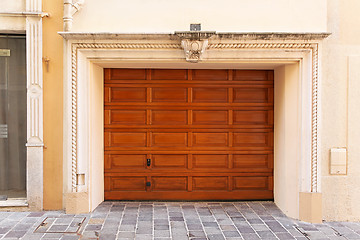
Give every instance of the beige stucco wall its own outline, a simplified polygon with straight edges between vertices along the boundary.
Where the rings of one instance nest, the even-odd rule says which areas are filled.
[[[359,87],[360,76],[357,69],[360,69],[360,24],[359,20],[360,2],[356,0],[328,0],[328,31],[333,34],[324,42],[322,64],[322,84],[321,109],[322,113],[321,118],[322,125],[321,134],[322,172],[323,212],[323,218],[327,220],[360,220],[360,207],[359,203],[360,195],[360,147],[360,139],[359,135],[360,131],[360,124],[357,123],[360,116],[359,107],[360,100]],[[329,175],[329,150],[334,147],[347,147],[348,151],[348,171],[347,175]]]
[[[290,0],[278,0],[274,1],[264,0],[225,0],[221,1],[207,0],[175,0],[171,1],[161,0],[146,1],[142,0],[121,1],[113,0],[104,1],[92,0],[86,0],[84,7],[81,11],[74,16],[73,31],[80,32],[88,31],[95,32],[125,32],[152,33],[156,32],[169,33],[176,31],[188,31],[190,23],[202,23],[202,30],[224,32],[321,32],[326,31],[326,0],[304,0],[300,1]]]
[[[284,65],[275,69],[274,98],[275,105],[274,118],[274,200],[280,209],[288,216],[299,219],[299,193],[300,189],[299,184],[300,146],[299,142],[301,125],[300,120],[301,112],[298,107],[301,105],[299,101],[299,88],[300,84],[299,73],[299,64]]]
[[[51,1],[43,1],[43,11],[51,13],[49,17],[43,19],[43,56],[49,60],[48,65],[43,62],[44,99],[44,184],[44,201],[43,205],[45,210],[58,209],[63,209],[63,186],[62,182],[63,178],[63,164],[62,160],[63,152],[63,133],[63,90],[63,38],[56,33],[62,30],[63,0],[53,0]]]
[[[9,17],[0,14],[0,32],[11,33],[15,33],[19,32],[24,33],[25,29],[25,25],[26,21],[24,17]],[[8,1],[2,0],[0,3],[0,13],[5,12],[24,12],[25,10],[25,0],[14,0]]]
[[[25,11],[26,0],[13,0],[9,1],[1,1],[0,8],[1,9],[0,12],[18,12]]]

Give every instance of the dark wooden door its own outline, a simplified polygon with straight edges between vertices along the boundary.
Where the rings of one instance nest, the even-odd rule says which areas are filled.
[[[273,71],[245,70],[197,70],[175,69],[104,69],[105,123],[105,200],[194,200],[273,199]]]

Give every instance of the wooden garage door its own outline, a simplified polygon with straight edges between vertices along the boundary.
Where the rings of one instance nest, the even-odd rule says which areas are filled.
[[[197,70],[175,69],[105,69],[104,75],[105,81],[104,95],[105,109],[105,200],[194,200],[273,199],[273,71],[235,70]]]

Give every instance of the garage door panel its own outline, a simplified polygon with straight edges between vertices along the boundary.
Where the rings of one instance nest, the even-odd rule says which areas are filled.
[[[268,92],[268,88],[234,88],[233,91],[234,91],[233,96],[233,102],[238,103],[266,103],[271,102],[269,96]]]
[[[192,116],[193,121],[192,124],[195,125],[204,125],[202,124],[209,125],[227,125],[228,123],[228,111],[224,111],[198,110],[193,110],[192,112],[193,114],[193,118]]]
[[[233,134],[233,146],[244,147],[272,147],[272,145],[270,139],[272,135],[272,134],[267,132],[263,133],[249,132],[243,133],[239,133],[237,132]]]
[[[226,103],[228,100],[228,89],[226,88],[210,88],[200,87],[196,87],[192,89],[193,93],[193,100],[191,100],[195,103]]]
[[[233,80],[236,81],[263,81],[272,80],[269,76],[268,78],[269,71],[255,70],[234,70],[233,73]]]
[[[173,110],[152,110],[151,113],[151,118],[152,122],[150,122],[154,125],[186,125],[188,121],[188,115],[186,110],[177,110],[179,111]]]
[[[271,119],[269,115],[270,110],[266,111],[267,110],[259,111],[250,111],[238,110],[234,110],[233,113],[233,124],[236,125],[270,125],[272,124]]]
[[[193,69],[192,72],[192,80],[196,81],[197,80],[206,80],[204,81],[212,80],[216,80],[220,81],[227,80],[228,78],[228,70],[209,70],[197,69]]]
[[[180,168],[184,169],[187,167],[188,159],[188,155],[182,154],[152,154],[151,159],[153,163],[152,167],[155,168]]]
[[[193,135],[193,142],[192,142],[194,147],[223,147],[228,146],[228,135],[230,135],[226,132],[219,132],[213,133],[203,132],[205,133],[199,132],[195,132],[191,135]]]
[[[110,135],[110,139],[109,144],[104,146],[117,147],[142,147],[146,146],[146,141],[147,137],[146,132],[141,133],[133,132],[113,132],[109,133],[105,133],[108,134]]]
[[[211,190],[222,191],[226,191],[228,188],[228,178],[227,176],[219,177],[201,177],[195,176],[197,177],[192,177],[192,190],[195,191],[207,191]]]
[[[271,154],[234,154],[233,157],[233,168],[240,168],[238,169],[245,168],[268,168],[269,166],[269,161],[272,161],[271,156]]]
[[[233,190],[243,190],[247,189],[260,190],[267,190],[269,187],[269,182],[268,184],[269,178],[270,177],[265,176],[263,177],[234,177],[233,180]]]
[[[187,183],[188,178],[186,177],[152,177],[151,180],[151,190],[156,192],[157,191],[186,191],[188,186],[188,181]]]
[[[209,168],[228,168],[229,166],[229,156],[226,154],[221,155],[213,154],[193,154],[192,157],[192,166],[194,169]]]
[[[111,69],[110,73],[106,72],[105,71],[105,80],[145,80],[146,78],[146,70],[144,69]],[[110,74],[110,77],[106,77],[107,76],[109,76]]]
[[[110,90],[110,102],[146,102],[147,93],[146,88],[142,87],[134,87],[130,88],[126,87],[111,87]]]
[[[110,192],[111,190],[118,191],[146,191],[146,177],[111,177],[110,180]]]
[[[119,169],[130,168],[145,169],[146,167],[145,162],[146,164],[147,155],[145,154],[105,154],[105,168],[108,169]]]
[[[152,88],[152,102],[187,102],[187,98],[188,92],[187,88],[175,87],[164,87],[158,88],[160,87],[154,87],[156,88]]]
[[[127,125],[145,125],[146,123],[146,110],[106,110],[105,113],[105,119],[110,119],[108,124],[113,124],[122,125],[126,124]],[[107,122],[106,120],[104,121]]]
[[[187,139],[187,133],[180,133],[176,132],[170,133],[172,132],[164,132],[158,133],[160,132],[153,132],[151,135],[151,146],[154,147],[187,147],[188,144]]]
[[[109,87],[104,86],[104,104],[106,104],[110,102],[111,102],[110,95],[111,97],[111,88]]]
[[[186,69],[152,69],[151,72],[151,80],[170,80],[168,79],[175,80],[187,80],[188,76],[188,70]]]

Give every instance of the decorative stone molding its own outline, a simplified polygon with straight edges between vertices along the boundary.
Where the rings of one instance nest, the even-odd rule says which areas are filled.
[[[27,102],[28,106],[27,113],[28,130],[27,137],[27,145],[32,147],[32,144],[37,144],[35,145],[43,144],[43,131],[42,126],[43,112],[42,108],[43,104],[43,95],[42,66],[42,27],[41,18],[35,18],[31,17],[27,19],[27,61],[28,65],[27,70],[27,87],[28,91],[27,96]]]
[[[29,12],[41,12],[42,10],[42,0],[26,0],[26,11]]]
[[[71,103],[72,103],[71,112],[71,116],[72,136],[72,142],[71,146],[72,152],[72,160],[71,165],[72,173],[71,171],[72,181],[72,192],[77,192],[77,47],[74,45],[72,49],[71,61],[72,67],[71,72],[72,70],[71,91],[72,99]]]
[[[188,32],[176,32],[175,35],[176,35],[182,39],[181,41],[181,45],[185,52],[186,61],[194,63],[196,63],[203,59],[202,58],[203,54],[207,48],[208,44],[208,39],[215,35],[215,32],[208,32],[194,31],[190,31]]]
[[[196,48],[196,51],[201,51],[214,49],[216,50],[225,49],[254,49],[285,50],[290,49],[304,51],[310,51],[312,63],[312,120],[311,127],[312,131],[311,148],[311,192],[318,192],[318,43],[306,42],[308,43],[288,42],[280,42],[258,43],[249,42],[241,43],[209,43],[207,41],[201,45],[197,42],[201,40],[182,39],[187,41],[182,42],[184,49],[189,49],[194,42],[199,44],[199,48]],[[77,55],[79,49],[90,49],[88,50],[102,49],[182,49],[179,44],[166,43],[162,44],[142,43],[130,44],[120,43],[72,43],[72,59],[71,64],[72,78],[71,82],[72,96],[71,106],[72,112],[72,123],[71,121],[72,136],[72,191],[77,192],[77,182],[76,178],[77,174],[77,97],[78,93],[77,86]],[[187,58],[191,61],[197,61],[201,59],[201,52],[191,52],[190,48]]]
[[[27,199],[30,209],[39,210],[43,210],[43,149],[44,145],[43,140],[43,82],[42,59],[42,17],[46,16],[46,14],[42,12],[42,0],[27,0],[26,3],[26,24],[26,30],[27,84],[27,169]]]
[[[41,18],[45,17],[49,17],[49,14],[45,12],[0,12],[0,16],[13,17],[41,17]]]
[[[82,7],[85,1],[86,0],[64,0],[64,15],[63,19],[64,23],[64,31],[70,31],[72,27],[73,17],[73,15],[79,11]]]
[[[195,40],[183,39],[181,42],[181,46],[182,46],[185,52],[186,61],[196,63],[202,60],[203,53],[204,53],[206,49],[208,44],[208,40]]]

